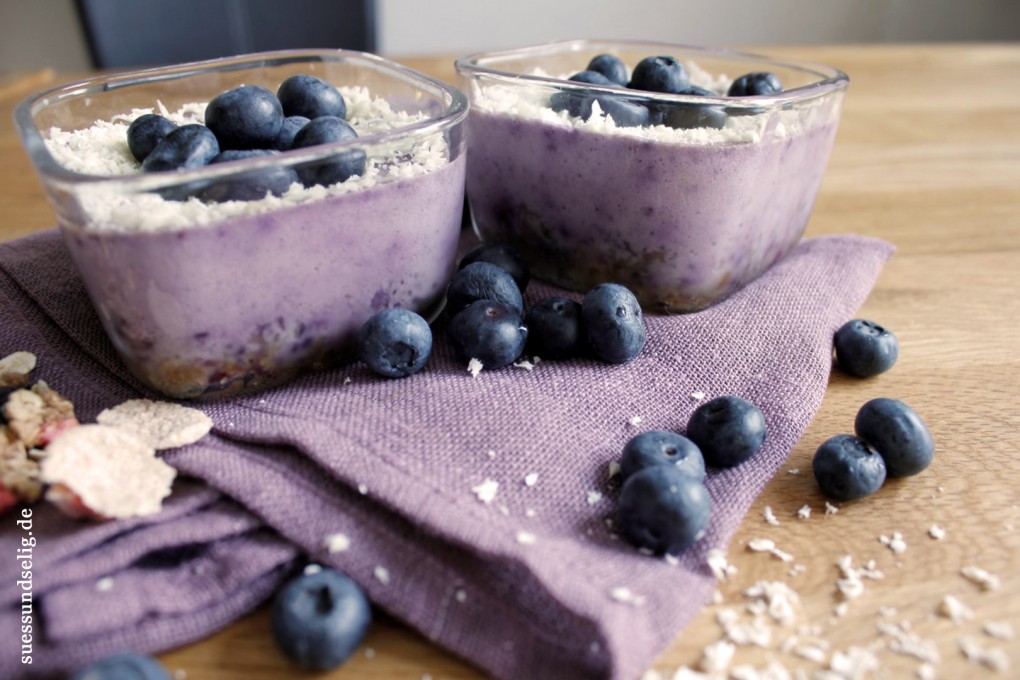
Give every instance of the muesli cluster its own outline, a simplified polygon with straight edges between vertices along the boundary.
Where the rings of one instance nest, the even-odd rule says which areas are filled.
[[[135,399],[100,412],[96,423],[80,423],[72,402],[42,380],[32,381],[31,373],[36,368],[36,357],[28,352],[16,352],[0,360],[0,390],[5,390],[0,427],[0,516],[19,503],[34,503],[44,498],[69,517],[102,520],[154,514],[161,509],[163,499],[169,495],[177,471],[157,457],[155,451],[194,443],[210,431],[213,422],[203,412],[172,403]]]

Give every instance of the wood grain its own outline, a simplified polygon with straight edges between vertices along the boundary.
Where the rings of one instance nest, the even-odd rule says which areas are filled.
[[[913,677],[920,660],[892,651],[876,624],[907,622],[914,633],[936,645],[938,677],[1020,677],[1020,641],[994,639],[981,630],[986,621],[1007,621],[1020,634],[1020,351],[1020,96],[1020,45],[977,44],[768,48],[763,51],[835,65],[848,73],[852,82],[835,148],[807,235],[850,232],[882,237],[895,243],[898,249],[860,313],[892,328],[901,340],[901,357],[893,371],[870,380],[852,380],[835,372],[816,420],[747,515],[729,551],[736,574],[719,585],[722,603],[708,607],[653,665],[668,678],[679,665],[698,666],[704,646],[723,637],[716,619],[719,609],[744,605],[744,589],[759,581],[784,581],[800,594],[795,625],[775,627],[771,648],[738,647],[733,663],[762,667],[773,661],[809,672],[824,666],[780,648],[806,624],[835,651],[874,646],[885,677]],[[878,395],[899,398],[914,406],[931,427],[939,449],[934,464],[920,476],[891,482],[871,499],[842,505],[828,516],[809,470],[813,451],[829,435],[850,431],[859,405]],[[264,608],[206,640],[161,656],[170,670],[182,669],[190,680],[302,677],[280,659],[268,635]],[[28,74],[21,83],[6,74],[0,96],[0,239],[9,240],[52,225],[54,219],[10,124],[13,105],[30,91],[59,81],[52,72]],[[361,651],[344,667],[319,678],[474,680],[482,675],[393,620],[377,621]],[[837,617],[837,559],[850,554],[858,565],[872,559],[885,578],[865,583],[865,592]],[[965,658],[958,647],[964,635],[1005,651],[1012,666],[998,674]],[[754,538],[771,538],[804,569],[791,577],[791,564],[745,548]],[[936,614],[945,595],[955,595],[973,610],[973,618],[958,624]],[[451,58],[400,59],[440,79],[455,80]],[[1002,579],[999,589],[986,592],[960,575],[967,565],[979,566]],[[878,539],[900,532],[908,548],[897,556]],[[779,518],[778,527],[762,520],[766,506]],[[946,530],[941,541],[928,536],[933,523]],[[808,519],[797,519],[797,510],[807,504],[812,512]]]

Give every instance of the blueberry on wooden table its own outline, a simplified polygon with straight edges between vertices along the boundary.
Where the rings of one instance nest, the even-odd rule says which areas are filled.
[[[478,246],[467,253],[461,260],[458,268],[463,268],[467,265],[478,261],[482,261],[497,265],[507,271],[513,278],[519,289],[523,294],[530,280],[530,267],[526,259],[517,248],[510,244],[492,243]]]
[[[637,435],[629,440],[624,447],[620,463],[620,473],[624,481],[636,472],[655,465],[670,465],[682,473],[698,481],[704,481],[706,474],[705,463],[701,451],[695,443],[685,436],[667,430],[650,430]]]
[[[477,300],[455,314],[450,321],[448,329],[450,340],[458,357],[466,363],[473,359],[479,361],[484,369],[495,369],[507,366],[514,362],[523,352],[529,330],[522,324],[519,310],[491,300]]]
[[[890,476],[908,476],[917,474],[929,466],[934,457],[935,445],[931,434],[927,426],[911,407],[899,400],[887,398],[877,398],[864,403],[855,418],[855,431],[857,436],[865,440],[881,454]]]
[[[285,116],[301,116],[312,119],[324,116],[346,117],[346,103],[340,91],[334,86],[320,78],[307,74],[299,74],[288,78],[282,82],[278,89],[277,94]]]
[[[131,153],[139,162],[143,162],[152,150],[172,131],[178,127],[175,123],[158,114],[143,114],[132,121],[128,128],[127,135],[128,146]]]
[[[173,129],[153,148],[142,163],[142,169],[146,172],[158,172],[181,169],[189,169],[205,166],[220,153],[220,146],[216,137],[207,127],[199,124],[188,124]]]
[[[821,490],[826,496],[838,500],[854,500],[868,496],[878,491],[884,482],[887,475],[886,463],[878,451],[862,438],[846,434],[839,434],[828,439],[817,449],[812,462],[813,472]]]
[[[426,364],[431,352],[433,339],[430,326],[422,316],[410,310],[402,308],[387,308],[373,315],[360,329],[358,337],[359,358],[376,374],[390,378],[406,377],[419,372]]]
[[[626,87],[628,80],[628,70],[626,66],[620,58],[614,55],[608,54],[601,54],[592,58],[587,66],[586,70],[600,73],[613,83],[622,87]]]
[[[569,359],[584,356],[587,348],[582,319],[582,307],[579,302],[563,297],[547,297],[538,301],[528,309],[524,322],[528,329],[527,349],[529,354],[545,359]]]
[[[632,89],[663,93],[676,94],[682,93],[690,87],[690,77],[683,65],[675,58],[671,56],[651,56],[643,59],[634,67],[628,86]]]
[[[448,285],[447,292],[447,305],[451,313],[455,314],[477,300],[492,300],[513,308],[519,314],[523,313],[524,305],[521,291],[511,274],[499,265],[483,261],[478,261],[467,264],[455,272]]]
[[[837,363],[842,370],[857,377],[871,377],[889,370],[897,360],[899,347],[897,338],[892,332],[877,323],[863,319],[854,319],[841,326],[834,335],[834,348]]]
[[[628,362],[640,354],[646,342],[646,332],[641,307],[633,293],[624,286],[614,283],[602,283],[587,292],[582,301],[582,316],[587,342],[598,358],[609,363],[620,364]]]
[[[324,568],[317,571],[303,573],[287,583],[274,599],[270,613],[270,626],[277,644],[286,656],[303,668],[322,671],[337,667],[349,657],[363,640],[371,621],[371,611],[369,603],[363,592],[354,581],[334,570]]]
[[[700,449],[708,465],[719,467],[733,467],[747,460],[758,451],[766,439],[767,431],[764,415],[755,404],[736,396],[729,395],[717,397],[699,406],[692,414],[688,422],[686,434]]]
[[[747,96],[779,94],[783,91],[783,87],[778,77],[770,72],[753,72],[741,76],[734,80],[728,91],[728,96]]]
[[[635,472],[623,484],[617,504],[617,519],[623,536],[634,546],[651,551],[656,554],[678,554],[702,538],[709,522],[711,511],[711,499],[705,486],[699,481],[669,465],[654,465]]]
[[[164,667],[153,657],[132,652],[123,652],[100,659],[74,675],[72,680],[170,680],[171,677]]]
[[[205,124],[213,131],[223,149],[270,148],[283,126],[284,114],[280,102],[274,93],[264,87],[253,85],[243,85],[215,96],[207,105],[205,112]]]

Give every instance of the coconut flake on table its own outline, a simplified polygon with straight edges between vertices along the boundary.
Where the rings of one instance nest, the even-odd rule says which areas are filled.
[[[184,446],[198,441],[210,431],[213,424],[212,420],[202,411],[171,402],[156,401],[145,399],[132,399],[100,412],[96,419],[98,423],[127,430],[137,435],[157,450]]]

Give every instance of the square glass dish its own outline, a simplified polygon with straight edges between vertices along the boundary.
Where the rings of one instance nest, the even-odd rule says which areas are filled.
[[[162,394],[176,398],[207,398],[250,392],[279,384],[306,370],[326,367],[353,358],[358,329],[374,312],[389,306],[407,307],[429,318],[438,313],[456,257],[464,201],[466,97],[459,90],[374,55],[340,50],[306,50],[261,53],[93,78],[40,93],[19,104],[15,116],[19,135],[55,210],[64,239],[108,336],[133,375]],[[346,102],[346,120],[358,132],[355,138],[162,172],[142,172],[126,141],[127,124],[148,111],[163,115],[182,125],[203,122],[206,102],[235,87],[256,85],[275,93],[285,78],[308,74],[338,87]],[[357,171],[341,182],[322,179],[354,157]],[[283,186],[264,179],[285,175]]]
[[[724,50],[651,42],[579,40],[462,57],[455,64],[470,100],[467,192],[474,228],[483,241],[513,244],[523,252],[536,276],[581,293],[601,282],[612,281],[630,287],[648,312],[694,312],[720,301],[758,276],[797,244],[807,225],[834,141],[848,79],[839,69]],[[674,57],[689,80],[684,92],[638,90],[634,69],[644,58]],[[769,94],[729,95],[732,81],[745,74],[767,72],[776,76],[784,89]],[[569,80],[601,55],[613,55],[626,69],[615,81]]]

